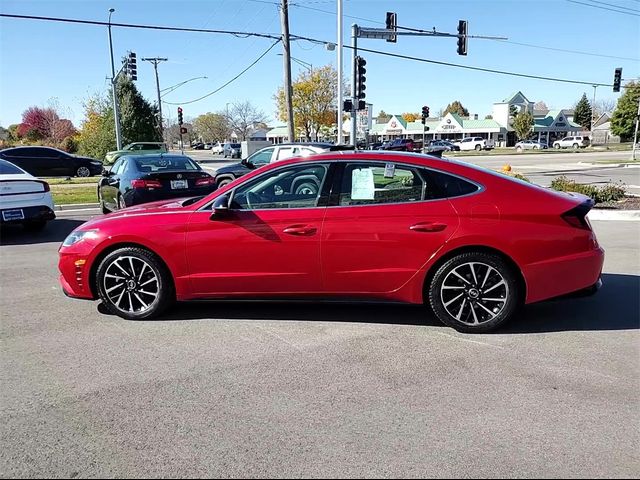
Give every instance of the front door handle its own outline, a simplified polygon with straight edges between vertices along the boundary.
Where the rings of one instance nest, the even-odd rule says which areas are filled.
[[[444,230],[447,226],[446,224],[435,222],[426,222],[422,223],[415,224],[409,227],[411,231],[422,232],[439,232]]]
[[[283,230],[283,232],[290,235],[301,236],[308,236],[313,235],[317,232],[317,228],[311,225],[291,225]]]

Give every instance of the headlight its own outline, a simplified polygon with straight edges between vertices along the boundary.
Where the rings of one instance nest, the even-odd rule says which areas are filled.
[[[61,246],[67,247],[71,246],[87,238],[96,238],[98,230],[88,230],[84,231],[80,230],[81,231],[75,231],[68,235]]]
[[[97,166],[101,166],[102,164],[102,162],[96,161],[91,161],[90,163],[93,165]]]

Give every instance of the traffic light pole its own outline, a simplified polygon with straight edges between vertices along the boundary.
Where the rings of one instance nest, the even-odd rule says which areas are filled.
[[[352,24],[352,73],[351,96],[352,100],[351,121],[350,144],[354,146],[354,149],[357,145],[356,137],[357,135],[357,109],[358,105],[357,90],[357,48],[358,28],[357,24]]]
[[[116,76],[114,62],[112,41],[111,26],[111,15],[115,9],[110,9],[108,30],[112,73],[111,82],[115,124],[116,142],[118,151],[122,149],[122,142],[119,107],[117,95],[117,80],[118,76]]]

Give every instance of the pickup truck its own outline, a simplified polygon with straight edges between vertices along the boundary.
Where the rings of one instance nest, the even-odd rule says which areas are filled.
[[[494,148],[494,141],[485,139],[481,137],[467,137],[453,143],[458,146],[459,146],[461,151],[475,150],[477,151],[486,150],[490,150]]]

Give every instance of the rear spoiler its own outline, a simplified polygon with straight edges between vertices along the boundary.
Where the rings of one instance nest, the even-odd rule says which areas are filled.
[[[566,222],[575,227],[587,230],[592,230],[586,219],[586,216],[595,204],[595,201],[591,198],[578,193],[568,192],[567,193],[581,202],[577,205],[564,213],[561,216]]]

